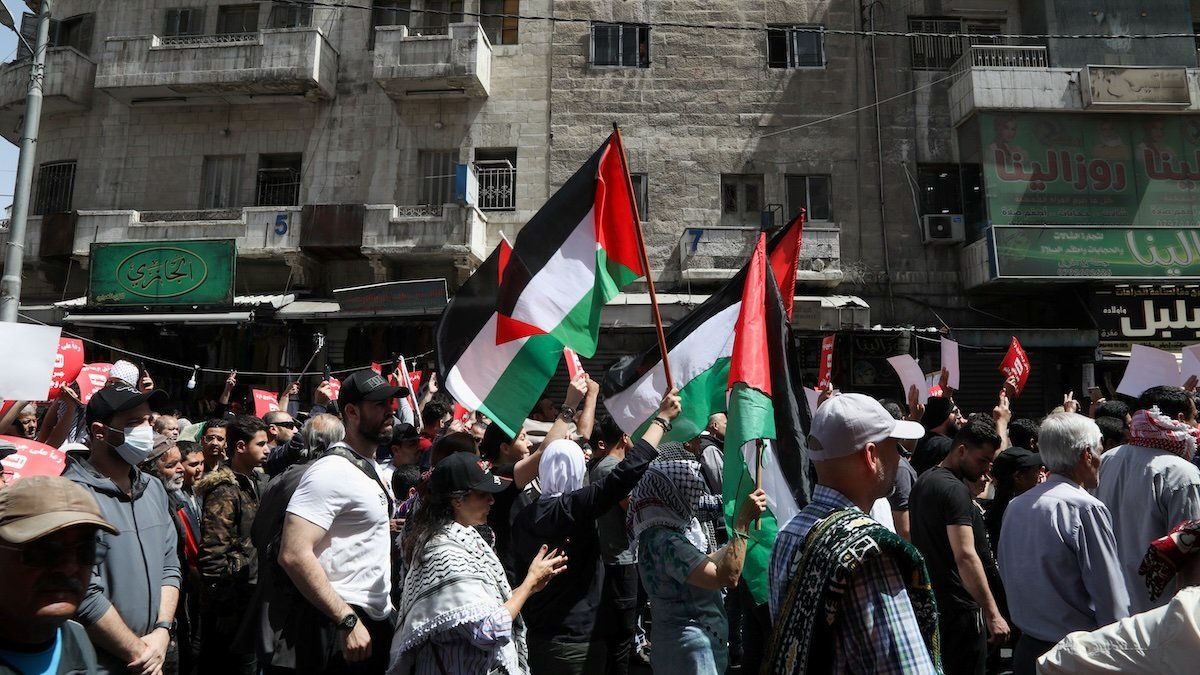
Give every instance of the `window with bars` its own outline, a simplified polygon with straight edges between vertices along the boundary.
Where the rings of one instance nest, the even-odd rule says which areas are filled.
[[[598,23],[592,25],[591,36],[591,64],[597,66],[606,66],[648,68],[650,64],[649,26],[641,24]]]
[[[763,199],[763,188],[764,182],[762,174],[721,174],[721,199],[722,221],[727,224],[750,223],[760,222]]]
[[[824,27],[820,25],[774,25],[767,28],[767,52],[768,68],[819,68],[825,65],[823,34]]]
[[[256,181],[256,206],[294,206],[299,204],[299,190],[302,165],[302,154],[260,154]]]
[[[807,221],[832,221],[831,204],[831,177],[826,175],[788,175],[785,177],[789,219],[794,218],[801,208],[806,209]]]
[[[632,183],[634,194],[640,220],[644,222],[648,220],[648,175],[644,173],[631,173],[630,176]]]
[[[448,33],[448,27],[450,23],[455,23],[463,21],[463,0],[424,0],[418,12],[415,7],[411,14],[411,21],[408,25],[412,34],[429,35],[444,35]]]
[[[201,35],[204,31],[204,8],[174,8],[166,10],[165,24],[163,32],[163,37],[170,37],[192,35]]]
[[[259,4],[241,4],[239,5],[223,5],[218,8],[216,34],[237,34],[258,32]]]
[[[41,215],[68,212],[72,210],[74,184],[76,169],[76,160],[45,163],[39,167],[37,183],[37,191],[34,203],[34,214]]]
[[[475,166],[478,183],[478,202],[480,210],[515,210],[515,199],[517,156],[517,148],[480,148],[475,150]]]
[[[268,28],[295,28],[310,27],[312,23],[312,6],[307,6],[276,2],[272,6],[268,21]]]
[[[204,156],[200,190],[200,209],[216,209],[241,207],[240,189],[243,158],[240,154],[230,156]]]
[[[965,49],[974,44],[1004,44],[1002,35],[1004,26],[1003,21],[970,20],[938,18],[918,18],[909,18],[909,31],[916,33],[930,33],[945,34],[945,38],[935,35],[914,36],[910,38],[912,68],[922,70],[948,70],[962,55]],[[956,37],[955,34],[964,34],[988,36],[968,38]]]
[[[419,150],[418,157],[420,184],[419,189],[419,205],[438,206],[453,201],[456,175],[456,168],[459,152],[455,150]]]
[[[519,0],[481,0],[480,13],[486,15],[481,17],[481,25],[492,45],[512,45],[518,43],[518,32],[519,20],[515,15],[519,14]],[[489,14],[495,15],[501,14],[513,16],[485,16]]]

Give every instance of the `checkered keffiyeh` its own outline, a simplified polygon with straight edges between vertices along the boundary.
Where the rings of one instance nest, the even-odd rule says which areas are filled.
[[[1155,406],[1147,410],[1140,410],[1134,413],[1130,427],[1129,444],[1168,451],[1190,461],[1194,458],[1200,438],[1200,430],[1182,421],[1174,420],[1160,412],[1159,407]]]
[[[1154,600],[1161,596],[1168,583],[1173,579],[1179,568],[1190,555],[1200,552],[1200,519],[1180,522],[1168,535],[1152,541],[1138,571],[1139,575],[1144,576],[1151,599]]]

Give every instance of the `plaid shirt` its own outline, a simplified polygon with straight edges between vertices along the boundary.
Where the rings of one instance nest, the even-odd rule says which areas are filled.
[[[905,585],[894,563],[876,555],[853,577],[844,595],[836,629],[835,673],[936,673],[920,631]],[[843,508],[856,508],[852,502],[836,490],[817,484],[812,499],[777,535],[769,569],[771,615],[774,621],[787,593],[789,562],[814,525],[834,511]]]

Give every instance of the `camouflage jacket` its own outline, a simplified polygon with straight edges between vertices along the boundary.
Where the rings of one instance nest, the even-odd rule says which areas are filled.
[[[250,476],[234,472],[228,465],[223,465],[196,483],[194,492],[202,500],[201,533],[199,548],[199,566],[205,593],[218,600],[224,597],[236,597],[257,582],[257,553],[251,539],[251,529],[257,511],[263,476],[257,471]]]

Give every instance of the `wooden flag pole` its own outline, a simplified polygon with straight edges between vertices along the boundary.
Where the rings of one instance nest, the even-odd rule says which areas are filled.
[[[640,215],[635,197],[632,202],[640,263],[644,270],[651,303],[651,311],[655,326],[666,382],[666,388],[668,392],[674,389],[674,384],[669,362],[669,356],[657,297],[645,246],[645,239],[641,224]],[[619,155],[626,175],[630,194],[634,195],[632,180],[629,170],[626,151],[618,124],[614,121],[613,126],[615,139],[620,151]]]
[[[763,438],[756,439],[757,455],[755,474],[755,487],[756,491],[762,489],[762,478],[763,470],[762,465],[765,452],[765,444]],[[761,516],[755,518],[755,530],[761,530],[762,525],[761,520]]]

